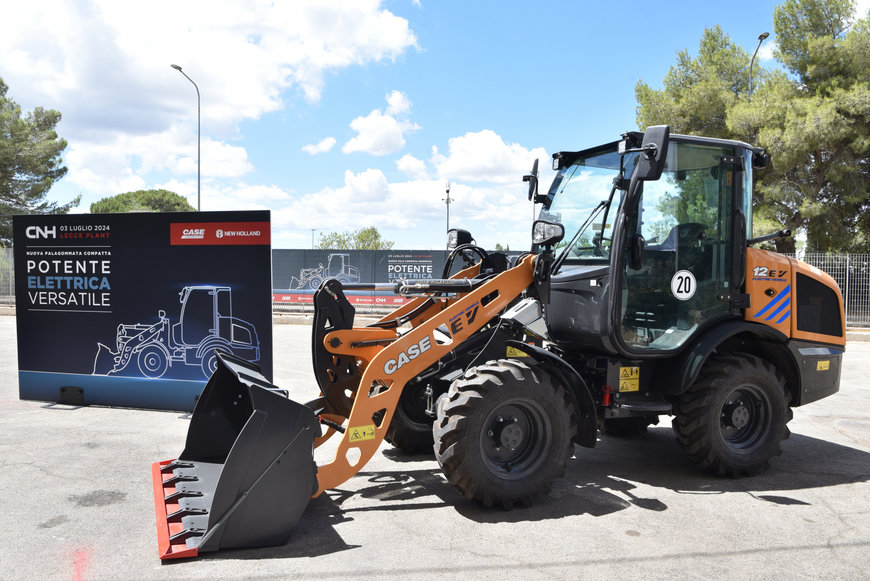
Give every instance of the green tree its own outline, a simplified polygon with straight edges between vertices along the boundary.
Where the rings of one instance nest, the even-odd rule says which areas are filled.
[[[663,90],[656,90],[641,82],[637,83],[638,123],[642,129],[652,124],[669,123],[675,132],[738,139],[764,147],[773,156],[770,168],[755,172],[754,223],[755,235],[768,233],[782,227],[806,233],[808,251],[870,251],[870,206],[868,198],[870,179],[870,116],[870,28],[866,19],[850,25],[854,4],[851,0],[787,0],[775,9],[776,57],[784,64],[786,71],[765,71],[756,66],[753,95],[748,94],[750,54],[734,45],[718,27],[704,30],[697,57],[692,58],[683,50],[665,78]],[[795,239],[780,239],[776,241],[777,251],[794,252]]]
[[[12,215],[17,214],[64,214],[79,203],[80,196],[63,206],[46,200],[47,194],[52,185],[66,174],[67,168],[63,165],[61,155],[68,142],[58,137],[55,128],[61,118],[61,112],[37,107],[32,111],[23,115],[20,106],[7,95],[8,87],[0,77],[0,246],[10,246],[12,241]]]
[[[173,192],[162,189],[155,190],[141,190],[124,193],[102,199],[90,205],[90,213],[116,213],[139,212],[167,212],[196,211],[185,198]]]
[[[362,250],[388,250],[393,248],[395,242],[384,240],[376,227],[371,226],[354,231],[346,231],[342,233],[332,232],[325,235],[321,234],[315,247],[319,249],[339,249]]]
[[[757,134],[757,144],[766,148],[772,157],[771,168],[761,173],[756,185],[756,206],[760,217],[806,233],[808,252],[840,251],[870,252],[870,136],[870,25],[866,18],[849,27],[853,2],[841,0],[788,0],[776,8],[774,18],[779,47],[777,55],[792,74],[770,74],[750,101],[736,105],[729,116],[729,126],[736,132]],[[776,244],[779,251],[794,251],[794,240],[784,240]]]
[[[727,138],[733,137],[727,123],[728,112],[747,91],[749,84],[748,66],[750,55],[730,39],[718,25],[704,30],[696,57],[692,57],[686,49],[677,52],[677,63],[671,67],[665,77],[663,90],[654,89],[642,80],[636,84],[635,93],[639,104],[637,110],[637,124],[643,129],[651,125],[668,124],[673,132]]]

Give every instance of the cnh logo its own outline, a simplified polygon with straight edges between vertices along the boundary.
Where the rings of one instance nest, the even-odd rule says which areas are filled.
[[[26,228],[26,236],[31,239],[48,238],[56,238],[56,227],[54,226],[48,227],[30,226]]]

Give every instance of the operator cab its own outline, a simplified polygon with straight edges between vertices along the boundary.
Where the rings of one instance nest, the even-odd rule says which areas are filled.
[[[543,203],[539,218],[563,223],[569,242],[558,249],[551,282],[551,302],[546,306],[550,337],[561,346],[639,357],[678,350],[702,328],[721,318],[739,317],[737,298],[743,283],[743,253],[751,228],[751,192],[753,157],[762,153],[743,142],[664,134],[659,145],[664,162],[662,174],[646,173],[630,188],[634,170],[647,156],[643,134],[634,132],[624,135],[622,140],[578,152],[561,152],[554,155],[554,169],[558,172],[547,195],[538,197]]]

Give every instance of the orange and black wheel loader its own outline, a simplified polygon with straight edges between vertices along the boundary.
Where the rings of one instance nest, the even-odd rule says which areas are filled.
[[[315,293],[311,359],[321,394],[305,405],[291,400],[251,363],[224,352],[194,409],[184,451],[176,458],[152,466],[160,559],[183,558],[221,549],[285,544],[310,498],[340,485],[363,468],[385,439],[400,447],[430,443],[447,480],[466,497],[490,507],[529,503],[561,476],[577,445],[594,448],[600,433],[639,433],[669,415],[679,444],[692,462],[718,475],[739,476],[765,470],[787,436],[792,409],[838,392],[845,341],[843,298],[833,278],[801,261],[754,247],[787,231],[752,239],[752,176],[770,161],[765,151],[742,142],[671,134],[667,126],[657,126],[596,147],[553,155],[555,178],[547,194],[539,194],[536,170],[526,177],[530,198],[542,208],[533,226],[533,250],[508,264],[472,244],[470,234],[459,232],[455,252],[478,256],[475,264],[441,280],[400,281],[389,287],[414,299],[374,324],[358,328],[344,290],[372,286],[325,280]],[[338,440],[333,461],[315,466],[312,451],[335,436]]]

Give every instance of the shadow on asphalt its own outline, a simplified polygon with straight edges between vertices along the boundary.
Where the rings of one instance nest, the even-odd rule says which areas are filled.
[[[784,455],[773,460],[771,469],[761,475],[737,479],[711,476],[694,466],[680,451],[669,428],[659,427],[633,437],[606,436],[594,450],[576,447],[576,456],[569,461],[565,477],[555,482],[549,494],[539,496],[535,504],[507,510],[484,507],[461,496],[445,479],[435,460],[390,449],[383,451],[396,465],[396,471],[360,472],[354,478],[358,484],[361,479],[367,483],[356,490],[334,489],[311,501],[288,544],[278,547],[219,552],[213,556],[246,559],[312,557],[334,553],[358,547],[346,544],[337,532],[334,526],[353,519],[355,513],[435,509],[451,507],[461,516],[478,523],[505,523],[556,519],[583,514],[600,517],[633,507],[654,511],[666,511],[669,507],[655,496],[655,488],[667,489],[680,494],[712,494],[745,493],[755,501],[789,505],[807,504],[783,492],[870,481],[870,453],[815,438],[793,434],[783,445]],[[354,499],[375,499],[379,503],[354,503]],[[402,470],[403,464],[417,469]]]

